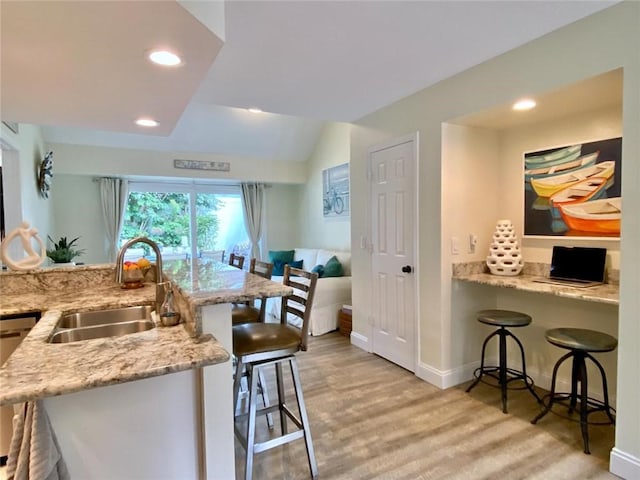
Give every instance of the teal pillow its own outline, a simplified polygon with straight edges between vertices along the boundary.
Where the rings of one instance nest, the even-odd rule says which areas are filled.
[[[317,273],[319,278],[323,278],[322,277],[324,273],[324,265],[320,264],[315,266],[314,266],[312,270],[310,271],[313,273]]]
[[[292,262],[294,259],[295,250],[285,250],[281,251],[269,251],[268,255],[269,257],[269,261],[272,263],[277,260],[283,261],[287,263]]]
[[[327,262],[324,266],[324,270],[322,278],[331,277],[339,277],[343,276],[344,271],[342,266],[338,259],[333,255]]]
[[[287,263],[291,266],[290,267],[301,269],[303,268],[303,260],[300,260],[296,261],[289,262]],[[296,276],[298,275],[293,275],[292,273],[292,276]]]
[[[284,276],[284,265],[293,262],[295,250],[287,250],[285,251],[269,251],[269,260],[274,266],[272,274],[274,276]]]

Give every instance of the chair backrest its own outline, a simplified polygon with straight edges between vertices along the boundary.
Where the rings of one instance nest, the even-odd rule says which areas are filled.
[[[256,259],[257,258],[251,258],[249,266],[249,273],[257,275],[270,280],[272,276],[272,272],[274,267],[273,263],[264,262]],[[256,300],[260,300],[260,305],[259,322],[264,322],[266,315],[266,307],[267,301],[263,298],[262,298],[247,302],[243,302],[247,305],[255,307]]]
[[[241,269],[243,269],[245,258],[244,256],[231,253],[229,257],[229,265]]]
[[[318,274],[295,268],[285,265],[284,270],[283,284],[294,288],[294,294],[282,297],[281,316],[280,320],[282,324],[288,324],[287,318],[289,314],[299,317],[301,320],[301,340],[300,349],[306,352],[311,310],[315,292],[316,283],[318,279]]]
[[[212,251],[202,251],[201,253],[201,257],[204,258],[210,258],[215,260],[221,262],[221,263],[225,261],[225,250],[214,250]]]
[[[274,266],[273,263],[264,262],[256,259],[257,258],[251,258],[249,268],[249,272],[263,277],[270,280],[271,279]]]

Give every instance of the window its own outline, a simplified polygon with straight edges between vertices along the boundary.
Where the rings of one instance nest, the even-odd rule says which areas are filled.
[[[251,244],[244,225],[241,189],[237,186],[170,184],[145,183],[131,182],[129,186],[129,195],[120,240],[120,246],[133,237],[145,236],[156,242],[159,246],[164,260],[198,257],[207,257],[226,262],[230,252],[250,256]],[[153,252],[146,244],[138,244],[129,249],[126,254],[126,259],[136,259],[142,256],[153,258]]]

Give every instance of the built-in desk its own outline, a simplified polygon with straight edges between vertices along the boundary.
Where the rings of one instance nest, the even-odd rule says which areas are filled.
[[[506,288],[511,288],[523,291],[547,294],[574,299],[615,305],[619,305],[619,286],[611,284],[583,288],[579,288],[535,282],[534,279],[539,278],[539,275],[531,275],[523,274],[516,276],[499,276],[488,273],[475,273],[457,274],[454,272],[453,278],[456,280]]]

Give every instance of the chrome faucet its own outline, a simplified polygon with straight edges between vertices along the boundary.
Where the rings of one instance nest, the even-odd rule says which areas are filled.
[[[124,257],[126,250],[136,243],[144,243],[150,246],[154,251],[156,255],[156,297],[155,301],[156,305],[156,311],[158,316],[165,298],[167,290],[170,288],[170,283],[164,281],[163,272],[162,258],[160,250],[157,244],[153,241],[146,237],[136,237],[126,242],[119,250],[116,262],[115,279],[117,283],[124,283]]]

